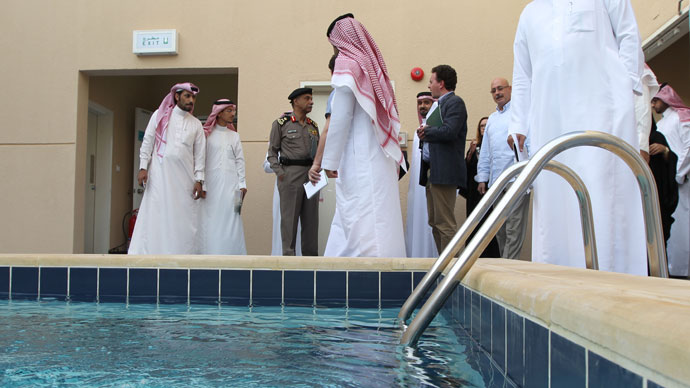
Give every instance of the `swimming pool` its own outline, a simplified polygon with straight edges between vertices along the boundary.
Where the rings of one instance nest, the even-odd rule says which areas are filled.
[[[0,354],[0,385],[5,387],[42,386],[160,387],[217,386],[257,387],[286,386],[309,387],[390,387],[394,386],[463,387],[491,387],[514,386],[501,378],[474,342],[466,336],[457,336],[441,315],[435,320],[415,351],[399,348],[398,308],[370,309],[288,307],[254,307],[172,304],[168,305],[43,301],[18,301],[2,300],[0,304],[3,323],[0,327],[0,342],[3,350]]]

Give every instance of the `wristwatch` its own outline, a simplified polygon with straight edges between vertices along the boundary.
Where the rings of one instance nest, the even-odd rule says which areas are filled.
[[[205,180],[196,180],[196,183],[198,183],[202,185],[203,187],[204,181]]]

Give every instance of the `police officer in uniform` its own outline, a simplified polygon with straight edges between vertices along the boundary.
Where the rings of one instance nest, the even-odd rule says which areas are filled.
[[[273,122],[271,132],[267,159],[278,178],[278,188],[280,199],[281,221],[281,233],[283,256],[294,256],[298,221],[301,221],[301,231],[302,253],[306,256],[318,256],[318,195],[314,195],[311,199],[307,199],[303,184],[309,181],[308,172],[313,162],[319,139],[319,133],[317,124],[307,117],[313,105],[311,88],[300,88],[293,91],[288,97],[293,108],[293,112],[285,114]]]

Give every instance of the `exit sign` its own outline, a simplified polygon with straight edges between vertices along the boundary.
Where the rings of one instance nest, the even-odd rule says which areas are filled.
[[[175,29],[171,29],[167,30],[137,30],[133,31],[133,53],[137,55],[177,55],[177,33]]]

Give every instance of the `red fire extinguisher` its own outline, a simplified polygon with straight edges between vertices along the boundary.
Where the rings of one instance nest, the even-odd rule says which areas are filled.
[[[138,213],[139,208],[132,210],[132,214],[129,221],[128,237],[128,242],[131,241]]]

